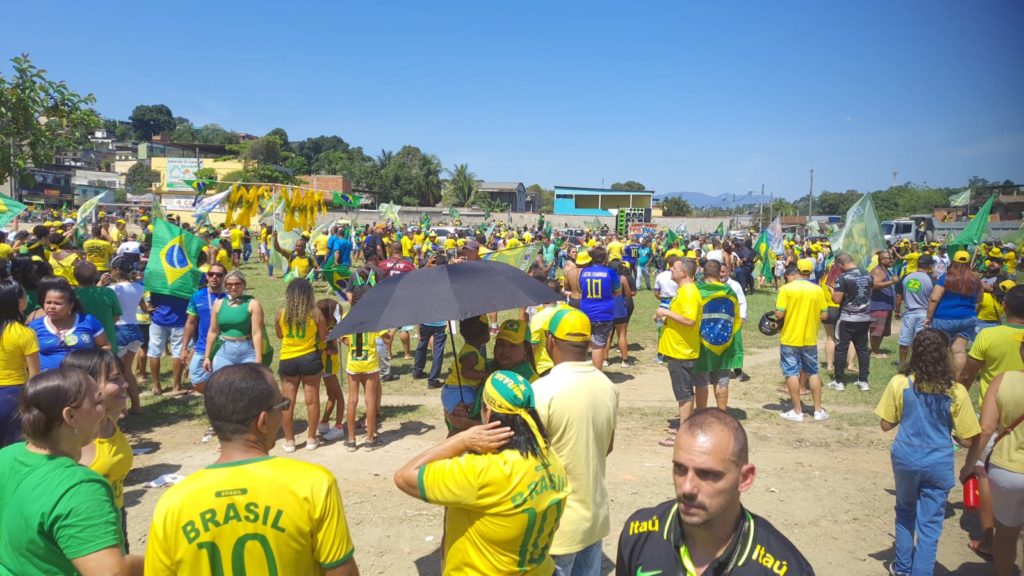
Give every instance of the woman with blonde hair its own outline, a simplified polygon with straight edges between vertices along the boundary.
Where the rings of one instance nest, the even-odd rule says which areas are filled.
[[[323,364],[319,344],[327,339],[327,323],[316,304],[312,283],[304,278],[297,278],[286,286],[284,309],[277,312],[275,324],[276,335],[281,339],[279,373],[282,379],[284,396],[290,400],[290,406],[284,412],[285,452],[295,451],[294,430],[294,409],[299,385],[303,385],[307,417],[307,435],[306,448],[312,450],[318,447],[317,427],[320,419],[319,386],[323,371]]]

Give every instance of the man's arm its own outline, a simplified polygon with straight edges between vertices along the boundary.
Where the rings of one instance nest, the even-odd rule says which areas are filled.
[[[973,385],[978,374],[984,366],[983,362],[968,355],[964,366],[961,371],[957,380],[961,384],[968,389]]]

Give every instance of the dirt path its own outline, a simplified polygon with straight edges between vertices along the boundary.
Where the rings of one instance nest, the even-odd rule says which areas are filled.
[[[747,383],[733,382],[731,405],[750,435],[752,461],[757,465],[757,481],[742,500],[751,510],[768,518],[804,552],[820,575],[886,574],[882,561],[891,558],[893,537],[893,482],[888,453],[892,435],[880,432],[876,425],[855,425],[838,418],[822,423],[792,424],[769,411],[782,396],[774,390],[779,382],[777,350],[749,350],[746,369],[753,379]],[[388,446],[373,453],[344,451],[338,444],[310,452],[299,450],[290,457],[323,464],[338,477],[356,548],[356,557],[363,574],[437,574],[443,510],[402,495],[393,484],[392,472],[416,454],[444,437],[439,396],[404,377],[398,389],[385,386],[384,403],[400,415],[386,420],[382,431]],[[607,483],[611,497],[612,533],[604,542],[607,572],[612,571],[619,528],[632,511],[673,497],[670,449],[656,445],[675,409],[666,370],[647,362],[623,372],[611,370],[621,388],[621,406],[615,449],[610,457]],[[142,484],[168,471],[188,474],[216,459],[214,444],[200,444],[205,422],[179,422],[133,435],[133,444],[156,448],[153,453],[136,457],[135,467],[126,484],[131,551],[141,553],[152,512],[162,490],[142,488]],[[986,575],[988,568],[967,549],[965,527],[975,520],[964,521],[959,486],[952,491],[939,551],[937,574]],[[862,407],[836,406],[832,413],[870,412]],[[274,455],[284,456],[279,443]]]

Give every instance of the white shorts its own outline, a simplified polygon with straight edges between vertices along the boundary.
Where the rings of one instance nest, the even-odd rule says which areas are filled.
[[[172,358],[178,358],[181,354],[184,327],[168,327],[150,324],[150,339],[146,354],[150,358],[159,358],[163,355],[166,345],[169,339],[171,346]]]
[[[1012,528],[1020,528],[1024,523],[1024,474],[1008,471],[993,464],[989,466],[988,474],[990,486],[993,512],[996,520],[1002,525]]]

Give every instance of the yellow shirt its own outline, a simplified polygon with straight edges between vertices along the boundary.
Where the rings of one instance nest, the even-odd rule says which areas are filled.
[[[449,237],[444,241],[443,246],[445,250],[452,250],[456,248],[456,242],[453,237]]]
[[[413,257],[414,243],[412,239],[408,235],[404,235],[401,240],[402,256],[405,258],[410,259]]]
[[[104,272],[109,270],[109,260],[116,251],[110,242],[100,239],[89,239],[84,242],[83,247],[87,260],[95,265],[98,271]]]
[[[229,270],[232,268],[230,255],[226,249],[220,248],[222,249],[218,249],[215,260],[218,264],[222,265],[225,269]]]
[[[1010,427],[1024,411],[1024,372],[1016,371],[1005,372],[996,399],[996,404],[999,410],[999,430],[1004,430]],[[991,458],[991,463],[1004,469],[1024,474],[1024,425],[1018,425],[1005,437],[1000,440],[993,448]]]
[[[417,233],[413,235],[413,241],[414,245],[423,245],[424,242],[426,237],[425,234],[421,233]]]
[[[130,445],[124,433],[115,424],[115,433],[109,438],[98,438],[94,439],[95,456],[89,468],[103,476],[110,484],[114,494],[116,504],[119,509],[124,507],[123,499],[124,483],[125,478],[131,470],[133,462],[133,453]]]
[[[376,339],[388,331],[375,332],[349,335],[346,372],[350,374],[371,374],[379,371],[379,366],[376,345]]]
[[[318,256],[326,256],[328,252],[327,248],[329,239],[327,235],[321,234],[314,240],[314,244],[315,254]]]
[[[56,256],[57,252],[55,251],[49,254],[49,263],[53,270],[55,276],[60,276],[67,279],[71,286],[76,287],[80,285],[74,275],[74,268],[79,260],[79,254],[72,252],[62,260],[58,260]]]
[[[530,343],[534,345],[533,352],[537,374],[543,374],[554,366],[553,362],[546,350],[546,339],[548,332],[545,328],[551,317],[555,313],[559,310],[570,307],[562,301],[555,304],[543,307],[534,314],[530,320]]]
[[[1005,324],[999,326],[983,329],[976,336],[973,344],[968,354],[971,358],[982,362],[983,366],[979,374],[980,379],[978,404],[979,408],[983,401],[989,385],[993,378],[999,374],[1013,370],[1024,370],[1024,362],[1021,358],[1020,351],[1021,342],[1013,338],[1024,329],[1024,325],[1012,324]]]
[[[239,228],[232,228],[229,233],[230,242],[232,250],[240,250],[243,248],[243,244],[244,232]]]
[[[953,435],[961,439],[971,438],[981,433],[978,418],[972,407],[967,390],[960,383],[955,383],[946,392],[952,399],[950,406],[953,424]],[[897,424],[901,422],[902,416],[904,395],[911,385],[908,377],[898,373],[890,379],[878,403],[875,413],[878,417],[891,423]],[[925,384],[921,390],[928,393],[929,389]]]
[[[311,267],[311,265],[309,257],[303,256],[299,256],[292,259],[289,264],[289,270],[294,270],[296,274],[296,277],[303,278],[309,274]]]
[[[549,576],[555,569],[549,551],[570,491],[565,471],[556,453],[548,449],[546,466],[536,458],[525,458],[517,450],[507,449],[495,454],[479,455],[470,453],[454,458],[432,462],[419,469],[420,497],[425,501],[446,506],[445,537],[445,575],[452,576],[515,574],[534,576]]]
[[[984,292],[978,312],[977,319],[988,322],[1000,322],[1004,311],[1003,305],[996,299],[992,293]]]
[[[522,242],[514,237],[507,240],[505,245],[505,249],[508,249],[522,246]]]
[[[607,536],[610,531],[609,497],[605,485],[607,451],[615,431],[620,394],[618,387],[589,361],[579,362],[564,362],[553,368],[551,372],[533,383],[537,412],[550,440],[550,445],[563,463],[572,491],[568,498],[565,510],[551,548],[551,553],[560,555],[577,552]]]
[[[33,330],[17,322],[11,322],[0,334],[0,387],[22,385],[26,384],[28,377],[27,362],[26,357],[39,353],[39,346],[36,334]]]
[[[658,345],[658,352],[662,355],[681,360],[694,360],[699,356],[700,346],[699,322],[702,312],[702,299],[695,283],[690,282],[679,286],[678,292],[671,302],[670,310],[696,322],[690,326],[685,326],[670,318],[665,318],[662,332]]]
[[[287,323],[283,312],[279,319],[279,325],[284,335],[280,344],[280,360],[295,358],[318,351],[318,332],[315,320],[312,316],[308,317],[303,325],[297,326]]]
[[[462,373],[462,365],[464,360],[472,362],[472,367],[475,371],[484,372],[486,367],[486,360],[477,348],[465,342],[459,352],[458,361],[454,363],[445,382],[448,385],[456,385],[467,386],[475,388],[479,387],[482,382],[480,379],[470,379]]]
[[[608,261],[614,260],[616,259],[621,260],[623,255],[624,245],[621,241],[616,240],[611,242],[607,244],[607,257]]]
[[[112,244],[118,244],[126,238],[126,234],[120,229],[116,227],[110,231],[110,236]]]
[[[781,333],[780,343],[785,346],[799,347],[816,346],[818,333],[821,321],[820,313],[827,310],[827,303],[820,287],[812,282],[800,278],[784,285],[780,288],[775,308],[786,312]]]
[[[322,575],[325,570],[348,562],[354,551],[335,477],[322,466],[291,459],[266,457],[209,466],[190,475],[180,483],[171,487],[160,499],[155,509],[146,548],[145,567],[147,576],[186,574],[241,574],[247,572],[251,574],[289,574]]]

